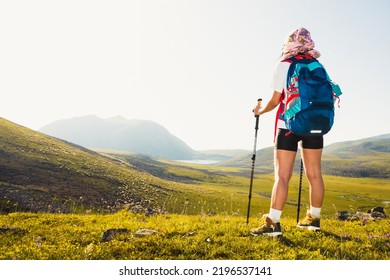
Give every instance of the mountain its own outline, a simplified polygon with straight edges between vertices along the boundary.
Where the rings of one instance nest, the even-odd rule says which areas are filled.
[[[103,119],[93,115],[80,117],[56,121],[41,128],[39,131],[52,136],[89,148],[93,148],[119,150],[165,158],[170,159],[184,160],[193,158],[196,152],[162,126],[152,121],[140,120],[128,120],[120,116],[111,118]]]
[[[324,148],[324,155],[322,165],[325,173],[339,176],[352,177],[363,177],[386,178],[390,178],[390,134],[385,134],[377,136],[363,139],[332,144]]]
[[[324,174],[348,177],[362,177],[385,178],[390,178],[390,134],[385,134],[368,138],[358,140],[335,143],[325,147],[324,148],[322,163],[322,169]],[[256,156],[256,173],[268,173],[273,172],[273,147],[262,149],[257,151]],[[245,167],[250,167],[252,155],[250,152],[245,155],[240,155],[219,163],[224,166]],[[300,158],[298,154],[295,166],[295,172],[299,172],[299,162]]]
[[[349,141],[342,142],[329,145],[324,148],[324,153],[330,156],[335,156],[339,158],[352,158],[358,156],[369,155],[375,155],[378,153],[390,153],[390,134],[386,134],[367,138],[357,140]]]
[[[124,161],[102,155],[77,145],[32,130],[0,118],[0,212],[23,211],[73,212],[78,210],[87,209],[94,211],[114,211],[126,206],[132,207],[158,209],[162,202],[169,198],[174,198],[179,192],[172,183],[138,170],[133,166]]]

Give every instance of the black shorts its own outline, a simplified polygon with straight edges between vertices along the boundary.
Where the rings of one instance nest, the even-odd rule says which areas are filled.
[[[309,149],[322,149],[323,147],[323,136],[313,137],[309,137],[301,136],[291,133],[289,133],[289,130],[279,128],[277,132],[275,144],[275,149],[287,150],[292,151],[297,151],[298,149],[298,142],[302,140],[302,148]]]

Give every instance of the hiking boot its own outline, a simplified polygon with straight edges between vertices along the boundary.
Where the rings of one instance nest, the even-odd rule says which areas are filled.
[[[266,217],[265,222],[263,225],[257,228],[251,230],[251,234],[255,236],[265,235],[275,237],[282,235],[280,222],[275,223],[268,217]]]
[[[307,212],[306,217],[296,225],[299,228],[305,228],[311,231],[319,231],[321,230],[320,225],[320,218],[313,218],[309,212]]]

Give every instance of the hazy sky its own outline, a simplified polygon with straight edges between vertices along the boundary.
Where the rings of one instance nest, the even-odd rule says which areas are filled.
[[[325,138],[326,144],[389,133],[390,97],[389,49],[390,45],[390,0],[333,0],[329,1],[257,0],[150,0],[136,1],[94,0],[0,1],[0,116],[17,123],[37,130],[47,124],[56,120],[93,114],[105,118],[121,115],[126,118],[151,120],[161,124],[195,150],[223,148],[252,150],[253,146],[255,119],[251,112],[258,98],[269,99],[272,93],[271,87],[273,68],[280,55],[284,39],[289,32],[300,27],[305,27],[310,30],[317,49],[322,53],[320,60],[326,66],[331,78],[342,87],[341,109],[337,109],[334,128]],[[275,111],[261,117],[258,138],[258,148],[272,146]]]

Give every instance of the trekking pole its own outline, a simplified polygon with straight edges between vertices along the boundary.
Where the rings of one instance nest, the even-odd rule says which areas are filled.
[[[303,166],[303,161],[301,157],[300,164],[300,179],[299,184],[298,197],[297,214],[297,218],[296,220],[298,225],[299,221],[300,208],[301,200],[301,196],[302,182]]]
[[[254,171],[256,155],[257,138],[257,134],[259,123],[259,115],[255,115],[256,120],[255,125],[255,134],[253,151],[252,160],[251,174],[248,201],[247,217],[246,224],[250,223],[249,222],[250,206],[252,194],[253,180],[254,175]],[[260,108],[262,99],[260,97],[258,100],[258,108],[259,106]]]

